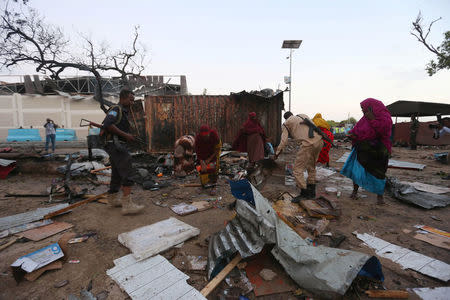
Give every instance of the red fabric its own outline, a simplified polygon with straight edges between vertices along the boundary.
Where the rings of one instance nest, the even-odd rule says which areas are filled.
[[[256,117],[256,112],[250,112],[247,120],[239,131],[237,136],[232,145],[232,149],[238,151],[243,152],[247,152],[247,136],[255,133],[259,133],[262,137],[264,142],[266,138],[264,129]]]
[[[198,160],[205,160],[209,158],[213,154],[215,150],[215,146],[221,141],[216,130],[210,128],[206,125],[202,125],[200,129],[200,133],[196,135],[195,142],[195,149],[197,156]],[[201,134],[207,132],[207,135]]]
[[[328,142],[324,140],[323,139],[324,145],[319,155],[318,162],[324,164],[329,163],[329,152],[331,148],[331,144]],[[332,142],[334,140],[334,136],[331,131],[330,131],[325,128],[319,127],[327,136]]]
[[[15,162],[7,166],[0,166],[0,179],[5,179],[10,172],[15,169],[16,165],[16,163]]]

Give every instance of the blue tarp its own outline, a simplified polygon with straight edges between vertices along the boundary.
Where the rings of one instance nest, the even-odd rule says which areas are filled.
[[[56,141],[73,141],[77,140],[77,138],[76,133],[74,129],[66,129],[60,128],[62,129],[56,129]]]
[[[42,141],[42,139],[39,133],[39,129],[9,129],[8,132],[7,142],[13,142],[32,141]]]

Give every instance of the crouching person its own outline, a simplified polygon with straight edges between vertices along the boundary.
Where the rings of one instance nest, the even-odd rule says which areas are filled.
[[[132,166],[131,157],[127,144],[135,140],[134,136],[130,134],[130,125],[128,119],[128,114],[130,106],[134,100],[134,93],[124,88],[120,93],[120,97],[119,104],[111,107],[108,112],[103,122],[103,135],[105,135],[105,151],[109,154],[112,172],[109,190],[108,200],[110,207],[122,207],[122,213],[123,215],[140,213],[144,207],[133,202],[131,196],[131,190],[134,182],[130,179],[132,174]],[[121,188],[122,194],[119,193]]]
[[[199,173],[201,183],[203,188],[211,187],[210,195],[216,195],[216,188],[215,186],[217,182],[220,166],[219,164],[220,160],[221,140],[216,130],[206,125],[202,125],[199,132],[196,136],[195,141],[195,148],[198,162],[197,169]]]

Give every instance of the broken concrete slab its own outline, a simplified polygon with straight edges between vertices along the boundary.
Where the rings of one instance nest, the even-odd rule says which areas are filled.
[[[115,267],[106,271],[107,275],[113,279],[132,299],[140,300],[141,299],[201,299],[206,300],[199,291],[188,285],[186,281],[189,277],[176,268],[166,259],[163,256],[159,255],[139,261],[135,259],[133,255],[130,254],[114,260]]]
[[[195,236],[199,235],[200,230],[175,218],[171,217],[171,218],[146,226],[138,228],[129,232],[119,234],[118,239],[120,243],[131,250],[135,259],[140,260],[150,257],[181,243]]]
[[[391,260],[399,264],[404,269],[410,269],[431,277],[447,282],[450,278],[450,265],[438,260],[390,243],[374,236],[366,233],[361,234],[354,232],[357,238],[363,241],[366,245],[375,250],[376,254],[380,256]]]

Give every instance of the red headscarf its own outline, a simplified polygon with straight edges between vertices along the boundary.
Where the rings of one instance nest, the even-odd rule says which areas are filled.
[[[250,112],[247,120],[243,125],[244,132],[247,134],[259,133],[265,137],[265,133],[264,129],[256,117],[256,113],[254,112]]]
[[[392,128],[392,119],[390,113],[382,102],[373,98],[369,98],[361,102],[361,108],[366,111],[370,106],[375,117],[375,120],[369,120],[364,116],[359,120],[355,126],[350,132],[356,136],[356,141],[370,140],[374,140],[378,139],[385,145],[389,152],[391,152],[392,145],[390,139]]]
[[[207,125],[202,125],[200,128],[200,132],[196,135],[195,140],[195,147],[197,158],[201,160],[205,160],[211,156],[215,150],[215,146],[221,141],[216,130],[212,129]]]

